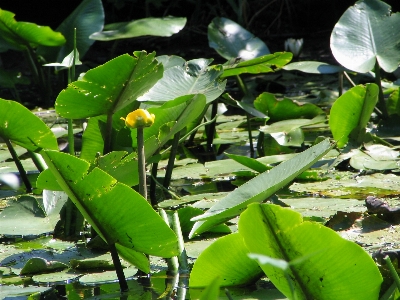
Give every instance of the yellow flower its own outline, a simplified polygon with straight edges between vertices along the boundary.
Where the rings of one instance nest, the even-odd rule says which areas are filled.
[[[141,109],[137,109],[127,115],[126,119],[122,117],[120,119],[125,121],[125,125],[128,127],[133,128],[143,127],[147,127],[151,126],[154,122],[155,116],[154,114],[150,114],[147,110]]]

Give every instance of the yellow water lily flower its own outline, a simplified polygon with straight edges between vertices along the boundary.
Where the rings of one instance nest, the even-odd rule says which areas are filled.
[[[154,122],[155,118],[155,114],[150,114],[147,110],[141,109],[137,109],[127,115],[126,119],[122,117],[120,119],[125,121],[125,125],[128,127],[133,128],[143,127],[147,127],[151,126]]]

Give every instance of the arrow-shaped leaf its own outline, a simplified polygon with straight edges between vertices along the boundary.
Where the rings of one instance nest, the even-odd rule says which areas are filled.
[[[256,202],[262,202],[289,183],[300,174],[325,155],[332,147],[328,139],[327,139],[275,167],[271,170],[263,173],[252,179],[230,193],[214,205],[205,213],[192,219],[192,220],[197,221],[190,232],[189,237],[197,235],[218,224],[220,224],[238,215],[245,210],[248,204]]]

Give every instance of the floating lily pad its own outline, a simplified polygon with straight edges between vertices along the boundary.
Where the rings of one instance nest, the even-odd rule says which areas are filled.
[[[374,174],[372,175],[358,176],[348,179],[330,179],[322,182],[304,183],[295,183],[290,186],[291,190],[298,192],[318,194],[331,197],[364,199],[368,196],[372,196],[381,197],[397,195],[400,193],[400,178],[393,174]]]
[[[105,271],[107,272],[94,273],[85,275],[79,278],[79,282],[84,285],[98,285],[98,284],[114,282],[118,281],[118,279],[115,271]],[[125,277],[128,278],[135,276],[138,270],[139,269],[137,269],[133,267],[123,269]]]

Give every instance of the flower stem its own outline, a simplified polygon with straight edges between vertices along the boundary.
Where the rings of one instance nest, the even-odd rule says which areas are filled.
[[[147,201],[147,194],[146,173],[145,159],[144,144],[144,128],[140,126],[140,127],[137,128],[137,141],[138,161],[139,183],[139,192]]]
[[[4,140],[11,155],[15,163],[26,188],[26,192],[29,193],[33,192],[32,191],[32,186],[28,178],[24,168],[18,156],[9,139],[4,138]]]

